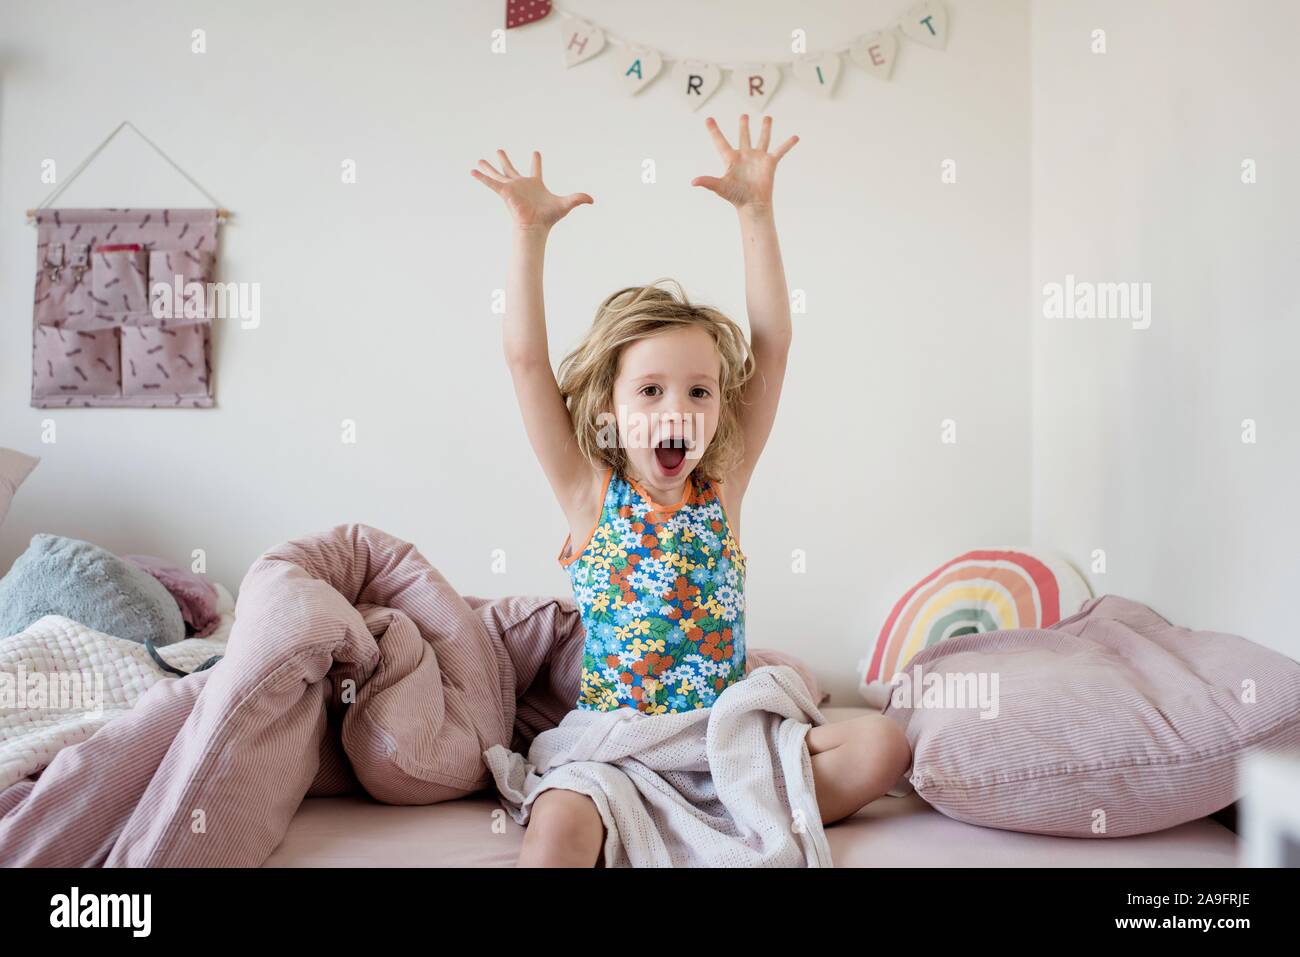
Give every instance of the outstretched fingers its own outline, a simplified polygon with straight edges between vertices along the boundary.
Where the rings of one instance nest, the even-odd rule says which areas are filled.
[[[542,160],[540,152],[535,150],[532,155],[531,176],[540,179],[542,175]]]
[[[489,187],[495,192],[500,194],[504,188],[504,183],[496,179],[489,177],[479,170],[475,169],[470,171],[472,176]]]
[[[706,122],[706,126],[719,153],[724,160],[729,160],[731,153],[734,151],[729,142],[721,131],[714,117],[709,117]]]
[[[488,176],[499,182],[503,182],[507,179],[502,173],[484,159],[480,159],[477,164]]]
[[[503,149],[498,149],[497,153],[501,160],[504,169],[510,176],[519,177],[520,175],[516,169],[514,168],[507,155]]]
[[[734,152],[754,150],[765,153],[769,150],[771,139],[772,119],[770,115],[763,116],[757,144],[751,144],[750,119],[748,114],[741,114],[739,121],[738,147],[734,149],[721,131],[715,119],[710,116],[705,123],[718,151],[725,160],[730,161]],[[772,155],[778,160],[798,142],[798,136],[792,136]]]
[[[794,135],[784,142],[773,155],[776,160],[780,160],[799,140],[798,136]]]
[[[699,176],[691,181],[691,186],[697,186],[706,188],[717,193],[721,186],[722,182],[719,178],[707,176]]]

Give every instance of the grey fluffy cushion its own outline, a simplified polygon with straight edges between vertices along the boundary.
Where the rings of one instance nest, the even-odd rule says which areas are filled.
[[[184,639],[185,625],[178,605],[163,585],[146,572],[92,543],[50,534],[37,534],[0,583],[0,637],[19,633],[45,615],[54,614],[73,619],[100,632],[141,643],[150,638],[159,647]]]

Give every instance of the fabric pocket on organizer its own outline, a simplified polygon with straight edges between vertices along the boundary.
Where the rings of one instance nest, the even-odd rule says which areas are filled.
[[[86,395],[119,395],[121,388],[118,329],[108,328],[91,331],[38,324],[34,331],[33,354],[33,395],[39,397]]]
[[[92,252],[92,285],[91,294],[97,319],[122,323],[133,317],[146,317],[149,309],[147,294],[147,253],[140,244],[97,245]]]
[[[206,323],[173,325],[169,320],[167,325],[139,325],[121,329],[121,367],[122,394],[129,396],[186,396],[209,393],[207,358],[210,326]]]
[[[90,244],[56,243],[52,242],[38,248],[39,261],[36,278],[34,306],[34,323],[40,325],[66,325],[71,328],[88,325],[104,326],[103,322],[94,319],[92,302],[90,296],[91,277]]]
[[[206,322],[213,318],[207,312],[207,286],[213,274],[214,254],[209,250],[172,249],[152,250],[149,255],[149,285],[150,321],[163,321],[170,326],[182,323]]]

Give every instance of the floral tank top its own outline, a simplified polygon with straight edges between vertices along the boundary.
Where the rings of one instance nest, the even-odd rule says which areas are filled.
[[[586,633],[577,709],[607,711],[626,706],[647,714],[675,713],[711,707],[723,689],[745,676],[744,585],[746,560],[732,533],[714,484],[690,474],[681,502],[674,506],[658,506],[638,483],[611,471],[606,476],[602,511],[581,552],[572,555],[563,550],[558,559],[569,574]]]

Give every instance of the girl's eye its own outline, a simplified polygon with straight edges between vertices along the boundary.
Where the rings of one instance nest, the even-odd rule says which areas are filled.
[[[653,397],[658,395],[662,388],[656,385],[647,385],[640,390],[639,394]],[[703,387],[696,387],[691,392],[692,396],[698,399],[706,399],[710,397],[710,391]],[[651,390],[657,390],[652,392]]]

